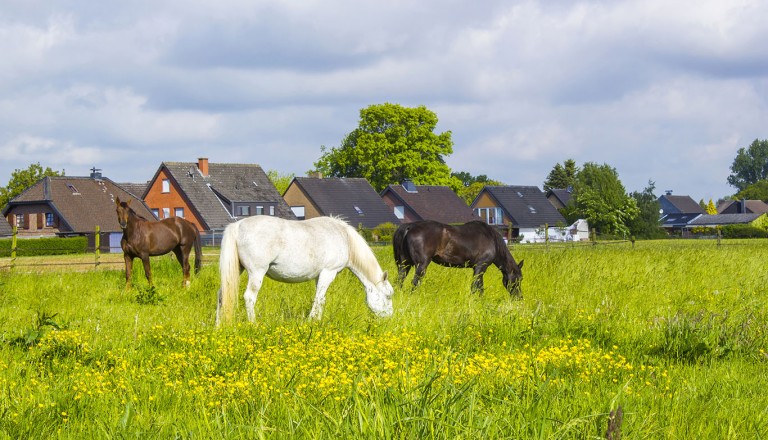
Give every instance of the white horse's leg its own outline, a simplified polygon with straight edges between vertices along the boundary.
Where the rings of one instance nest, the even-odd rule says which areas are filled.
[[[245,292],[244,297],[247,315],[249,321],[254,323],[255,317],[254,309],[258,294],[263,282],[264,273],[258,272],[249,272],[249,278]]]
[[[323,309],[325,302],[325,293],[338,272],[325,270],[321,272],[316,281],[316,293],[313,305],[309,317],[312,319],[319,319],[322,317]]]

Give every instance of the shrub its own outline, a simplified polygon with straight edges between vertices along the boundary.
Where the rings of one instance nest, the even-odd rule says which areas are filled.
[[[385,222],[375,227],[372,232],[373,238],[377,241],[382,241],[391,242],[395,231],[397,229],[396,225],[390,222]]]
[[[761,228],[750,225],[727,225],[722,228],[723,238],[768,238],[768,231]]]
[[[79,236],[65,238],[57,237],[30,239],[19,239],[17,242],[17,256],[63,255],[68,254],[87,253],[87,237]],[[8,240],[0,240],[0,256],[6,257],[11,255],[11,246],[12,242],[9,238]]]

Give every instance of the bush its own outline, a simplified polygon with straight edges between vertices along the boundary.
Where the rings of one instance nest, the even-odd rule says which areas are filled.
[[[725,238],[768,238],[768,231],[761,228],[750,225],[727,225],[722,228],[722,236]]]
[[[398,227],[396,225],[390,222],[385,222],[375,227],[372,232],[373,237],[376,241],[391,242],[395,231]]]
[[[83,236],[63,238],[57,237],[30,239],[18,239],[17,244],[17,256],[33,256],[74,254],[87,252],[87,238]],[[11,255],[11,248],[12,240],[7,239],[5,240],[0,240],[0,257],[7,257]]]

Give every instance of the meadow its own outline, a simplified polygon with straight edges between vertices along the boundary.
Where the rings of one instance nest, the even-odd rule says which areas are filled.
[[[55,269],[38,273],[0,271],[0,438],[528,438],[543,439],[620,437],[624,439],[757,438],[768,437],[768,300],[766,294],[768,242],[761,240],[715,242],[673,240],[581,246],[515,245],[512,255],[524,261],[523,299],[512,299],[502,288],[498,269],[487,270],[485,295],[469,295],[471,270],[431,266],[419,289],[396,288],[393,318],[377,319],[367,310],[360,282],[346,270],[331,284],[322,321],[307,321],[314,293],[314,283],[292,285],[266,281],[256,304],[257,324],[246,323],[243,304],[238,308],[236,325],[214,329],[218,265],[209,259],[188,290],[181,288],[181,270],[170,256],[153,259],[154,290],[147,287],[140,265],[135,265],[134,289],[125,289],[121,265],[105,265],[98,270]],[[375,247],[376,256],[393,278],[396,273],[391,247]]]

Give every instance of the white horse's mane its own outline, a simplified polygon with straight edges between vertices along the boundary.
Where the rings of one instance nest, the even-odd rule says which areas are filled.
[[[378,261],[363,237],[359,234],[355,228],[350,225],[341,216],[328,216],[328,218],[345,230],[348,236],[349,250],[349,265],[355,270],[362,274],[373,283],[379,282],[382,272]]]

